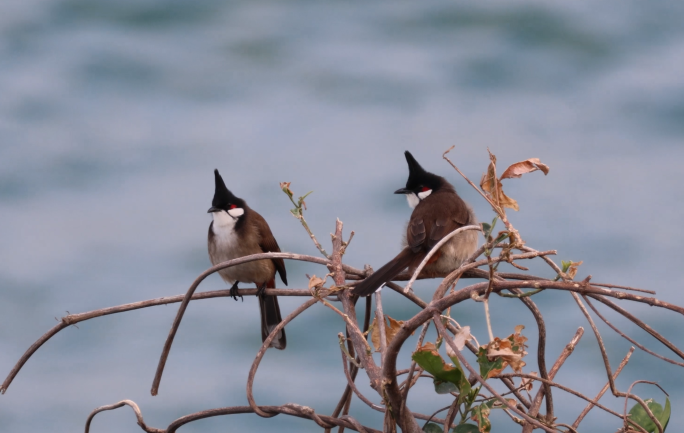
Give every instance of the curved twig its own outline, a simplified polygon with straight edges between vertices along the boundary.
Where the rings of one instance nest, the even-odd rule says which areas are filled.
[[[412,284],[414,283],[417,277],[433,255],[447,242],[453,237],[458,234],[467,231],[471,230],[475,230],[482,231],[481,227],[478,225],[467,225],[454,230],[444,237],[430,250],[426,256],[421,262],[414,272],[411,278],[405,288],[404,291],[408,293],[411,289]]]
[[[275,327],[263,343],[254,360],[248,376],[247,387],[247,398],[251,408],[260,416],[265,417],[271,417],[272,415],[262,411],[256,403],[253,397],[253,383],[259,364],[270,344],[275,337],[286,325],[300,314],[311,306],[317,303],[317,299],[313,298],[302,304]]]
[[[567,392],[589,402],[593,406],[595,406],[619,418],[622,418],[622,415],[604,406],[584,395],[570,388],[552,381],[550,380],[543,379],[540,377],[528,374],[520,373],[509,373],[505,374],[501,374],[497,376],[492,376],[495,378],[514,377],[518,377],[525,378],[541,382],[557,388]]]
[[[220,263],[206,270],[196,278],[188,290],[175,318],[166,340],[158,365],[151,390],[153,396],[157,395],[164,368],[176,333],[192,295],[201,282],[208,276],[220,270],[241,264],[257,260],[280,258],[284,259],[293,260],[307,261],[327,266],[331,265],[331,261],[321,258],[312,256],[290,253],[263,253],[246,256]],[[363,275],[363,272],[349,267],[349,271]]]
[[[347,416],[351,402],[351,396],[352,390],[350,386],[346,385],[344,392],[331,416],[334,418],[338,417],[341,411],[345,415]],[[366,303],[364,314],[364,324],[363,331],[364,335],[368,331],[370,324],[371,309],[372,297],[365,297]],[[354,382],[359,369],[353,365],[351,367],[351,378]],[[347,342],[348,346],[348,350],[351,355],[354,356],[354,347],[352,342],[349,339]],[[337,433],[343,433],[345,427],[340,427]],[[325,433],[330,433],[330,430],[326,430]],[[358,362],[358,357],[356,357],[356,362]],[[348,332],[346,337],[349,337]]]
[[[85,429],[85,433],[89,433],[90,427],[91,422],[95,415],[103,411],[111,410],[119,408],[126,405],[132,408],[135,413],[137,420],[138,425],[145,431],[149,433],[163,433],[163,430],[158,429],[147,426],[144,421],[142,414],[138,406],[134,401],[130,400],[123,400],[119,402],[111,405],[101,406],[92,411],[88,417],[86,422]]]
[[[468,362],[451,338],[449,338],[446,329],[441,322],[440,314],[435,312],[432,318],[438,331],[457,356],[461,364],[467,368],[471,375],[475,377],[482,385],[485,388],[496,398],[501,402],[503,406],[519,415],[529,423],[550,433],[556,433],[555,431],[518,409],[515,405],[511,404],[491,387]]]
[[[672,364],[684,367],[684,363],[678,362],[654,352],[650,350],[619,330],[619,329],[604,317],[589,300],[587,296],[583,296],[586,302],[599,318],[617,333],[623,337],[642,350],[651,355]]]
[[[644,380],[637,380],[630,385],[626,394],[625,395],[625,399],[623,415],[625,428],[629,424],[640,427],[638,424],[629,421],[627,412],[628,400],[631,395],[631,391],[633,387],[637,384],[641,383],[645,383],[657,386],[666,396],[670,395],[658,384],[656,382]],[[658,428],[661,433],[665,430],[658,420],[652,418],[652,419]]]
[[[254,413],[254,409],[249,406],[238,406],[236,407],[230,407],[207,410],[187,415],[177,419],[170,424],[165,431],[165,433],[174,433],[182,426],[191,422],[198,420],[216,416],[247,413]],[[284,414],[307,419],[313,419],[312,412],[301,411],[298,407],[291,405],[284,405],[282,406],[259,406],[259,409],[270,414]],[[335,418],[323,415],[317,415],[322,421],[328,424],[340,426],[354,430],[358,430],[355,424],[344,418]],[[362,427],[369,433],[383,433],[379,431],[366,426]]]
[[[18,373],[31,356],[46,342],[62,330],[72,325],[95,318],[149,307],[181,302],[185,297],[185,295],[177,295],[173,296],[165,297],[131,303],[89,311],[84,313],[70,314],[61,318],[60,322],[49,330],[30,346],[17,362],[0,387],[0,393],[4,394]],[[305,289],[266,289],[265,294],[277,296],[310,296],[310,292]],[[221,297],[230,297],[230,290],[220,290],[197,293],[192,296],[190,300],[197,300]],[[239,289],[239,293],[244,296],[252,295],[256,294],[257,289]]]
[[[594,322],[585,306],[583,304],[578,294],[576,293],[572,293],[573,297],[576,301],[581,310],[589,322],[595,334],[603,359],[609,381],[611,391],[615,397],[622,397],[631,398],[639,403],[644,409],[649,418],[655,423],[660,433],[665,433],[662,426],[645,402],[639,397],[630,393],[630,392],[625,393],[618,391],[614,383],[614,382],[606,349],[601,336]]]
[[[572,425],[572,429],[577,429],[579,425],[583,419],[594,406],[594,403],[598,402],[605,393],[609,388],[611,382],[608,382],[597,395],[584,409]],[[627,354],[623,359],[613,375],[613,380],[615,380],[628,362],[631,356],[634,351],[634,347],[631,347]]]
[[[624,309],[612,302],[600,296],[596,296],[588,295],[609,307],[622,315],[644,330],[667,347],[681,358],[684,359],[684,352],[678,348],[668,340],[648,325]]]
[[[384,413],[385,409],[381,406],[377,405],[372,402],[361,393],[356,386],[351,376],[349,371],[345,353],[341,349],[342,360],[344,372],[347,380],[347,384],[353,391],[359,399],[373,409]],[[339,333],[340,337],[342,337],[342,333]]]

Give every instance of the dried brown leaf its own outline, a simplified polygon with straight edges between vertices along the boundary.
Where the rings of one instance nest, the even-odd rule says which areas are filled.
[[[394,319],[389,316],[385,315],[385,330],[386,342],[388,346],[391,341],[400,329],[404,322],[405,321],[398,321]],[[371,326],[372,330],[371,335],[371,340],[376,351],[379,351],[381,346],[380,343],[380,330],[375,318],[374,318]]]
[[[313,275],[310,279],[308,285],[309,290],[322,286],[325,282],[326,281],[320,278],[315,275]]]
[[[571,264],[569,268],[568,267],[567,275],[571,278],[569,279],[574,279],[577,273],[578,269],[579,266],[582,265],[583,261],[578,261],[580,262],[571,262]]]
[[[519,206],[515,200],[507,196],[503,191],[503,187],[500,180],[496,178],[496,157],[489,151],[490,159],[490,163],[486,173],[481,177],[480,186],[489,196],[492,201],[500,208],[507,207],[517,211],[519,210]]]
[[[496,358],[500,358],[503,360],[502,371],[506,366],[510,365],[516,373],[520,373],[522,368],[527,364],[521,359],[527,355],[526,348],[526,344],[527,338],[520,333],[524,327],[522,324],[515,327],[515,333],[504,339],[496,338],[487,345],[487,357],[491,362]],[[499,372],[494,373],[498,374]]]
[[[524,174],[532,172],[537,170],[541,170],[546,176],[549,171],[549,167],[541,162],[538,158],[531,158],[526,160],[515,163],[511,165],[505,170],[500,179],[501,180],[511,178],[519,178]]]

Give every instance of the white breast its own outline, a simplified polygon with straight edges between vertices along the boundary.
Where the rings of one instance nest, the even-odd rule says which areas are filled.
[[[213,221],[212,229],[215,236],[215,239],[217,250],[225,253],[234,250],[237,246],[238,239],[235,230],[235,225],[238,220],[224,211],[212,213]],[[240,215],[245,212],[243,209],[239,209],[241,211]],[[233,209],[232,211],[238,210],[237,209]]]
[[[410,194],[406,194],[406,196],[408,204],[411,208],[415,208],[420,202],[420,200],[416,194],[414,193],[408,193]]]

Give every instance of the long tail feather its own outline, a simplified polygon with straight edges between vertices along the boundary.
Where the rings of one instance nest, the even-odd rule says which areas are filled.
[[[282,320],[277,297],[268,295],[259,295],[259,301],[261,317],[261,325],[262,341],[265,341],[271,332]],[[271,347],[282,350],[286,348],[286,339],[285,330],[281,329],[270,344]],[[267,288],[275,288],[275,279],[271,279],[267,284]]]
[[[409,248],[404,248],[396,257],[376,271],[370,276],[364,280],[352,290],[352,294],[360,296],[366,296],[373,293],[383,284],[389,281],[413,263],[418,258],[416,254],[412,252]]]

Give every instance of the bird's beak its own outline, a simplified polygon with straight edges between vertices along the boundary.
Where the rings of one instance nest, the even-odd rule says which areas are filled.
[[[221,211],[223,209],[217,208],[219,207],[212,206],[212,207],[208,209],[207,213],[212,213]]]
[[[412,193],[412,191],[408,189],[404,188],[400,188],[393,193],[396,194],[408,194]]]

